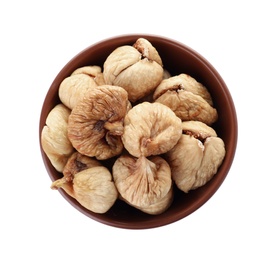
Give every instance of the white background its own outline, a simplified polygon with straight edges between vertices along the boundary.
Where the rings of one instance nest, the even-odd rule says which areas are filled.
[[[0,259],[94,259],[96,255],[100,259],[168,259],[245,259],[276,259],[275,243],[276,239],[275,148],[275,122],[276,28],[275,1],[173,1],[81,1],[11,1],[0,2],[0,85],[0,123],[1,152],[0,217]],[[50,189],[50,179],[44,167],[39,150],[38,129],[41,106],[50,85],[61,68],[74,56],[88,46],[106,38],[127,33],[144,33],[155,34],[171,38],[190,46],[211,62],[226,82],[235,103],[239,122],[239,137],[236,156],[228,176],[216,194],[201,208],[189,216],[177,222],[160,228],[145,230],[125,230],[103,225],[88,218],[69,205],[58,192]]]

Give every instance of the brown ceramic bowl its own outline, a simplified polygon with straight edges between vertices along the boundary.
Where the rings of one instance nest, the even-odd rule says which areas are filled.
[[[165,68],[173,75],[177,75],[181,73],[186,73],[192,76],[207,87],[213,97],[214,105],[217,109],[219,118],[214,127],[218,135],[224,140],[226,148],[226,156],[216,175],[204,186],[186,194],[183,192],[176,190],[174,200],[169,209],[163,213],[155,216],[149,215],[127,205],[119,199],[110,210],[104,214],[100,214],[94,213],[84,208],[74,199],[67,195],[64,191],[60,189],[60,193],[71,205],[84,214],[94,220],[115,227],[133,229],[143,229],[163,226],[179,220],[191,214],[208,201],[221,185],[228,173],[234,158],[237,142],[238,131],[237,120],[234,104],[230,93],[225,83],[219,74],[211,64],[202,56],[190,48],[179,42],[163,37],[151,35],[140,35],[125,35],[107,39],[92,45],[81,52],[74,57],[63,67],[54,80],[45,98],[41,113],[39,129],[39,137],[45,123],[48,113],[56,104],[60,103],[58,96],[58,88],[63,79],[68,76],[77,68],[87,65],[102,65],[107,57],[116,47],[128,44],[132,45],[138,37],[143,37],[149,40],[158,51],[162,59]],[[52,181],[62,177],[61,173],[57,172],[52,166],[42,149],[41,152],[46,169]]]

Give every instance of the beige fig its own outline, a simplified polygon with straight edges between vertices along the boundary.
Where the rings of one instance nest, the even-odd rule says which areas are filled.
[[[74,198],[84,207],[93,212],[98,213],[104,213],[108,211],[113,205],[118,197],[118,192],[112,179],[112,176],[110,172],[106,167],[102,166],[94,166],[80,171],[74,174],[72,181],[68,181],[64,178],[56,181],[52,184],[52,188],[56,189],[61,188],[65,190],[70,196]]]
[[[127,92],[122,87],[105,85],[104,86],[100,86],[87,92],[85,96],[73,109],[69,117],[68,124],[68,136],[74,148],[83,155],[95,157],[100,160],[104,160],[120,154],[123,149],[123,145],[121,139],[123,132],[123,124],[124,118],[129,108],[129,104]]]
[[[135,102],[151,93],[161,81],[163,77],[163,66],[162,61],[157,51],[147,39],[139,38],[134,44],[133,46],[127,45],[121,46],[114,50],[107,58],[103,66],[103,74],[106,84],[122,86],[127,91],[131,102]]]
[[[204,185],[215,175],[223,160],[226,152],[223,140],[217,136],[214,130],[212,131],[208,126],[201,123],[193,122],[189,122],[190,126],[195,123],[193,127],[184,126],[184,133],[178,142],[166,155],[167,160],[170,165],[172,172],[172,177],[178,188],[187,193]]]
[[[95,76],[94,80],[98,86],[106,85],[106,83],[104,79],[103,73],[98,73],[96,77]]]
[[[73,180],[73,177],[76,173],[89,168],[102,165],[97,159],[89,157],[79,153],[80,152],[74,152],[69,158],[63,170],[63,174],[65,179],[68,181]]]
[[[181,121],[173,112],[173,111],[166,106],[159,103],[155,103],[143,102],[133,107],[127,114],[124,121],[124,132],[122,136],[122,140],[125,147],[131,155],[138,157],[156,155],[165,153],[171,149],[178,141],[182,133],[181,125]]]
[[[97,79],[101,78],[101,67],[97,66],[85,66],[77,69],[68,77],[65,78],[61,83],[59,87],[59,97],[62,103],[72,110],[75,107],[79,100],[81,100],[89,89],[97,87],[100,84],[97,84],[102,82]]]
[[[105,83],[101,67],[99,66],[93,65],[95,66],[87,66],[81,67],[75,70],[71,75],[80,74],[85,74],[93,78],[95,82],[98,86],[105,85],[107,84]]]
[[[52,182],[51,188],[53,189],[57,189],[61,186],[70,196],[74,197],[72,184],[75,174],[83,170],[97,166],[102,166],[100,162],[97,160],[93,158],[88,157],[79,153],[80,152],[74,152],[68,159],[66,164],[63,170],[63,177],[57,180]]]
[[[152,215],[156,215],[160,214],[164,212],[170,207],[172,202],[173,202],[174,196],[174,192],[173,185],[171,188],[165,196],[157,202],[152,204],[148,206],[140,207],[136,206],[136,208],[148,214]]]
[[[112,179],[112,175],[107,168],[102,166],[97,166],[99,167],[94,167],[80,172],[76,174],[73,183],[75,197],[83,206],[92,211],[98,213],[104,213],[108,211],[112,207],[116,200],[118,196],[118,192]]]
[[[98,74],[99,74],[103,71],[102,70],[100,66],[93,65],[95,66],[86,66],[80,67],[73,71],[71,75],[82,74],[88,75],[89,76],[93,78],[96,78]]]
[[[70,114],[70,110],[62,104],[58,104],[51,110],[46,119],[46,124],[43,128],[41,134],[41,144],[44,151],[53,166],[57,171],[62,172],[66,163],[68,159],[74,151],[74,149],[71,143],[68,138],[67,134],[68,124],[68,119]]]
[[[155,90],[153,97],[154,101],[161,103],[171,108],[175,113],[179,117],[184,121],[188,120],[192,120],[201,121],[209,125],[210,125],[216,121],[218,116],[217,111],[213,106],[213,102],[211,96],[206,87],[205,87],[200,83],[190,76],[186,74],[180,74],[180,75],[171,77],[162,81]]]
[[[211,127],[202,122],[198,121],[183,121],[181,126],[182,128],[183,133],[185,134],[194,136],[195,138],[200,140],[204,140],[209,137],[217,137],[217,134],[215,130]]]
[[[112,172],[115,184],[122,199],[131,205],[141,210],[150,214],[159,214],[168,208],[173,198],[172,186],[171,171],[169,165],[163,158],[156,156],[149,158],[142,156],[139,159],[130,155],[121,155],[115,162],[113,166]]]

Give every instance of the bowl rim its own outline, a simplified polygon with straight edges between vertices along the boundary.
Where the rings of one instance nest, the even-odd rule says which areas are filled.
[[[233,99],[229,90],[223,79],[219,73],[209,61],[195,50],[179,41],[163,36],[152,34],[123,34],[121,35],[113,36],[99,41],[87,47],[78,53],[69,60],[57,74],[50,86],[45,97],[41,110],[39,124],[39,144],[41,153],[45,167],[50,178],[53,182],[54,178],[51,174],[52,169],[49,165],[48,159],[42,148],[41,141],[41,133],[42,129],[45,124],[45,120],[43,120],[42,115],[46,105],[52,99],[54,94],[50,90],[55,87],[61,76],[67,73],[69,75],[75,68],[73,65],[75,61],[86,55],[90,52],[91,48],[102,48],[115,40],[119,42],[128,42],[134,39],[141,37],[147,38],[150,42],[152,39],[168,43],[186,51],[206,67],[213,76],[220,84],[222,86],[221,91],[223,91],[228,103],[229,109],[231,110],[232,120],[233,124],[230,125],[231,129],[230,133],[231,133],[228,150],[227,151],[227,163],[223,163],[220,170],[225,174],[221,174],[220,178],[216,178],[216,184],[211,186],[207,193],[199,199],[187,209],[169,217],[159,219],[158,223],[154,222],[154,217],[138,223],[134,222],[126,223],[128,222],[113,220],[115,221],[110,221],[103,218],[102,215],[92,214],[87,210],[86,210],[60,188],[59,191],[64,198],[74,207],[79,211],[88,217],[103,224],[119,228],[132,229],[144,229],[160,227],[170,224],[186,217],[204,205],[216,192],[224,181],[233,163],[236,151],[238,139],[238,123],[235,105]]]

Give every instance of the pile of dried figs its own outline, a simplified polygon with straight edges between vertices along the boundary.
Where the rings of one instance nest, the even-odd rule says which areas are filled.
[[[204,185],[215,175],[225,156],[225,148],[223,140],[218,137],[212,125],[218,118],[217,110],[214,108],[212,98],[206,87],[190,76],[184,73],[172,76],[163,66],[162,60],[154,46],[147,39],[139,38],[132,46],[126,45],[116,48],[107,58],[102,67],[94,65],[79,68],[61,82],[59,89],[60,103],[53,108],[48,115],[41,136],[42,147],[54,168],[63,174],[62,178],[53,182],[51,188],[56,189],[61,188],[86,208],[96,213],[105,213],[111,208],[117,199],[123,200],[130,205],[148,214],[160,214],[170,207],[174,197],[174,186],[186,193]],[[111,168],[106,166],[106,162],[112,162]]]

